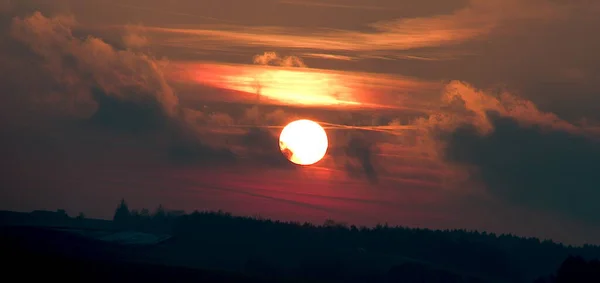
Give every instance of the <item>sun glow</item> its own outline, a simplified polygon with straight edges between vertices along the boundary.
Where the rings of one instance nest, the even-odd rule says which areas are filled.
[[[280,135],[279,143],[281,152],[293,163],[301,165],[311,165],[316,163],[324,157],[327,151],[328,145],[328,139],[325,130],[317,123],[310,120],[303,119],[292,122],[285,126]]]
[[[345,83],[341,75],[307,68],[292,68],[259,66],[207,65],[210,73],[203,72],[198,76],[208,84],[221,88],[234,90],[248,93],[259,99],[269,100],[279,103],[294,105],[317,106],[330,105],[345,106],[354,106],[363,105],[358,100],[353,86]]]
[[[265,69],[257,72],[251,76],[239,76],[226,78],[228,85],[239,90],[251,93],[259,93],[262,97],[285,103],[305,105],[359,105],[350,96],[351,90],[347,87],[343,86],[334,76],[305,71],[291,70],[276,70]]]

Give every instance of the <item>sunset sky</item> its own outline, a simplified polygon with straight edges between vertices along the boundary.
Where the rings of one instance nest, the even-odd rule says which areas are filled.
[[[111,218],[118,200],[125,198],[133,208],[156,207],[159,203],[171,209],[228,211],[235,214],[320,223],[329,218],[351,224],[372,226],[378,223],[437,229],[465,229],[548,238],[569,244],[600,243],[600,36],[600,2],[583,0],[113,0],[0,0],[0,210],[66,209],[69,214],[85,213],[88,217]],[[279,151],[278,136],[284,125],[299,118],[319,121],[330,137],[326,158],[311,166],[292,165]]]

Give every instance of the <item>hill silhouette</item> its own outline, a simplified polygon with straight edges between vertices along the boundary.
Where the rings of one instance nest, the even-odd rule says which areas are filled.
[[[4,244],[9,242],[15,258],[24,256],[54,263],[82,259],[90,265],[101,266],[125,278],[130,270],[150,269],[156,272],[179,273],[184,281],[191,278],[213,282],[254,282],[245,280],[254,280],[278,282],[410,282],[553,282],[598,282],[598,267],[600,247],[594,246],[573,247],[539,239],[461,230],[432,230],[378,225],[372,228],[358,227],[328,220],[321,225],[306,223],[291,223],[253,217],[234,216],[223,211],[186,213],[158,207],[152,213],[148,209],[131,210],[124,199],[116,209],[113,221],[87,219],[82,214],[72,219],[64,211],[52,212],[35,212],[30,214],[2,212],[2,235]],[[87,270],[85,264],[80,263],[77,270]],[[173,271],[182,267],[185,271]]]

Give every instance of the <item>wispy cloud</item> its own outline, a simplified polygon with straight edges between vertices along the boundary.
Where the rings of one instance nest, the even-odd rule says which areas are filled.
[[[197,42],[218,41],[248,46],[264,46],[323,50],[356,51],[389,50],[406,50],[427,47],[434,47],[459,43],[485,35],[507,22],[522,20],[543,20],[557,18],[560,14],[555,5],[547,1],[536,1],[536,3],[521,3],[524,1],[492,1],[472,0],[469,5],[452,13],[427,17],[404,18],[393,20],[376,22],[369,25],[375,32],[363,32],[348,30],[314,29],[302,30],[282,27],[268,26],[255,27],[227,26],[208,28],[199,27],[195,29],[168,28],[162,27],[148,27],[148,29],[158,33],[177,34],[186,36],[189,43]]]
[[[256,57],[257,65],[174,62],[170,63],[174,70],[166,75],[172,80],[183,82],[207,85],[219,88],[240,91],[253,97],[258,92],[265,98],[269,98],[284,104],[324,105],[354,105],[402,109],[408,108],[421,110],[424,103],[433,97],[437,96],[442,87],[442,83],[429,81],[403,76],[326,70],[311,68],[305,68],[298,64],[290,65],[275,53],[267,52]],[[263,66],[274,60],[285,66]],[[301,68],[291,66],[300,66]]]
[[[196,14],[190,13],[186,13],[161,9],[150,7],[136,5],[124,4],[119,1],[108,1],[103,4],[112,5],[116,7],[133,10],[143,11],[161,14],[166,14],[175,16],[179,16],[188,17],[206,20],[213,22],[228,23],[234,23],[231,21],[229,21],[212,17]]]
[[[358,58],[350,56],[332,54],[318,53],[305,53],[301,56],[308,57],[317,58],[334,60],[351,61],[358,59]]]
[[[327,1],[323,1],[317,2],[319,1],[297,0],[280,0],[279,3],[283,4],[303,6],[307,6],[327,8],[338,9],[348,9],[371,10],[381,10],[390,9],[390,7],[379,6],[371,5],[373,6],[365,5],[354,5],[350,4],[330,3],[325,2]]]

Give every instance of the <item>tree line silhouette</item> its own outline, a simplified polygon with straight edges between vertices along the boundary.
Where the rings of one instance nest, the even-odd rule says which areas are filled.
[[[378,225],[372,228],[353,226],[327,219],[321,226],[310,223],[285,222],[255,217],[239,217],[222,211],[186,213],[178,210],[168,210],[159,205],[152,213],[148,209],[132,210],[123,199],[115,211],[113,222],[116,229],[173,235],[173,240],[165,244],[173,251],[170,256],[175,257],[187,254],[191,265],[194,260],[194,253],[213,254],[224,262],[230,260],[232,266],[239,266],[247,272],[264,276],[290,275],[330,282],[438,282],[503,282],[568,283],[589,282],[586,278],[598,278],[598,261],[585,261],[600,257],[600,247],[588,245],[581,247],[566,246],[551,241],[474,231],[458,230],[437,230],[391,227],[386,224]]]

